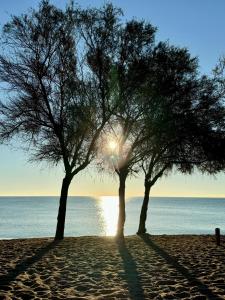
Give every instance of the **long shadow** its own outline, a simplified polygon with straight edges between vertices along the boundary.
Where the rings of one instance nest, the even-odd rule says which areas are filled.
[[[6,286],[11,282],[16,279],[17,276],[24,272],[32,265],[37,262],[46,254],[57,245],[60,241],[53,241],[41,248],[36,251],[35,255],[24,260],[23,260],[16,265],[14,269],[10,270],[6,275],[1,275],[0,278],[0,287],[2,286]]]
[[[128,285],[129,292],[130,296],[130,299],[145,299],[145,298],[142,286],[139,275],[137,269],[136,263],[134,261],[132,256],[127,248],[124,240],[120,240],[122,241],[117,241],[118,249],[120,254],[123,261],[124,268],[125,274],[125,279]]]
[[[144,242],[150,247],[159,255],[169,264],[171,265],[181,274],[188,280],[190,284],[195,286],[198,288],[199,292],[207,296],[207,299],[220,300],[222,299],[216,295],[209,289],[207,285],[204,284],[199,280],[184,267],[181,265],[171,256],[165,251],[161,248],[155,243],[153,242],[148,234],[144,234],[139,236],[140,237],[141,237]]]

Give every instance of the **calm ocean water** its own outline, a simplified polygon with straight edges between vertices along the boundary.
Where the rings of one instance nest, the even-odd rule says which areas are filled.
[[[225,234],[225,199],[213,198],[180,198],[152,197],[149,206],[147,226],[148,232],[152,234],[213,234],[216,227],[221,227],[221,234]],[[55,232],[58,204],[58,197],[0,197],[0,239],[9,238],[40,237],[54,236]],[[68,202],[65,232],[65,236],[100,235],[114,235],[116,231],[118,208],[118,199],[115,197],[104,197],[97,199],[86,197],[69,197]],[[126,210],[127,216],[125,230],[125,235],[135,234],[137,230],[142,198],[129,198],[126,203]]]

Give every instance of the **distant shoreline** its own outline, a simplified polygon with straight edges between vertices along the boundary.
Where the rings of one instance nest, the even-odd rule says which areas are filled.
[[[215,238],[215,234],[154,234],[146,233],[149,237],[158,238],[181,238],[204,237],[208,237]],[[14,238],[0,238],[0,241],[27,241],[40,240],[49,240],[53,241],[54,240],[54,236],[44,236],[42,237],[34,237]],[[104,235],[106,236],[96,235],[81,235],[79,236],[66,236],[65,235],[64,240],[71,239],[89,238],[110,239],[115,239],[116,241],[116,236],[110,236]],[[138,235],[134,234],[130,234],[132,235],[125,235],[125,238],[131,238],[138,237]],[[225,234],[221,234],[221,239],[225,241]]]

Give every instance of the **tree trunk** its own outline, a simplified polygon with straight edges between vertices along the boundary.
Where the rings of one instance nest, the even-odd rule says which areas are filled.
[[[124,238],[124,227],[126,215],[125,214],[125,185],[127,174],[122,172],[119,175],[119,212],[117,230],[117,238]]]
[[[143,202],[141,210],[140,218],[139,222],[139,226],[137,234],[142,234],[146,233],[146,222],[148,206],[149,201],[149,197],[151,186],[151,184],[147,182],[145,182],[145,190]]]
[[[64,237],[65,219],[66,215],[66,209],[68,192],[69,186],[71,182],[72,178],[71,177],[66,175],[62,183],[61,193],[60,197],[58,214],[57,221],[57,225],[55,237],[55,240],[62,240]]]

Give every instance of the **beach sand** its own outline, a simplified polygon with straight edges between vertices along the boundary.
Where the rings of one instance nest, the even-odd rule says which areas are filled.
[[[144,235],[143,237],[135,236],[129,236],[125,238],[125,243],[119,243],[112,237],[86,237],[66,238],[62,241],[56,243],[50,238],[32,239],[0,240],[0,299],[196,299],[225,299],[225,242],[220,246],[216,246],[214,236],[156,236]]]

